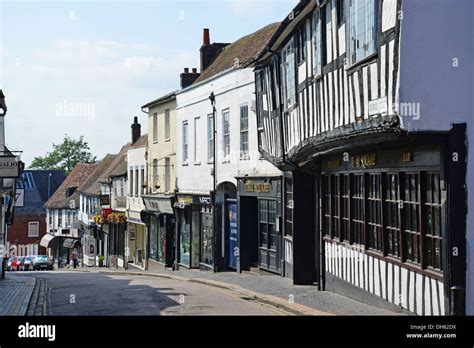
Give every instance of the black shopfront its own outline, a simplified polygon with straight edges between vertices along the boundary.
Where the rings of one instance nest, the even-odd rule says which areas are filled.
[[[154,197],[145,195],[143,199],[145,204],[146,210],[141,213],[142,221],[148,226],[148,243],[149,249],[147,254],[149,255],[148,269],[163,269],[163,267],[172,267],[175,259],[175,220],[172,205],[174,198],[173,196]]]
[[[208,195],[199,195],[177,194],[175,202],[173,206],[175,211],[176,223],[176,248],[177,252],[176,267],[182,266],[188,268],[199,268],[205,270],[210,270],[214,269],[214,249],[215,243],[213,229],[213,209],[211,197]]]
[[[238,247],[237,268],[239,272],[243,270],[249,270],[253,268],[257,268],[267,271],[279,274],[284,274],[284,257],[282,249],[282,198],[281,193],[282,181],[281,177],[243,177],[238,178],[237,193],[238,224],[237,243]]]

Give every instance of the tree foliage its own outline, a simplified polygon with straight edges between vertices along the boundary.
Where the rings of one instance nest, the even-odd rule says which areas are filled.
[[[96,163],[96,156],[91,155],[89,144],[84,141],[84,137],[80,136],[79,140],[72,139],[66,134],[62,143],[58,145],[53,144],[53,150],[49,152],[43,157],[39,156],[34,158],[29,168],[32,169],[55,170],[56,169],[65,170],[68,175],[77,163]]]

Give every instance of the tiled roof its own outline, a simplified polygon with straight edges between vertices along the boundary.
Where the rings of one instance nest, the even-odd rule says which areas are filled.
[[[147,145],[148,137],[148,136],[149,135],[145,134],[141,136],[134,144],[129,147],[131,148],[135,148]]]
[[[239,58],[240,66],[244,68],[252,64],[254,60],[267,45],[268,42],[272,37],[274,33],[279,27],[280,23],[273,23],[251,34],[241,38],[230,45],[226,46],[217,56],[207,69],[205,69],[193,84],[196,84],[209,78],[234,66],[235,58]]]
[[[127,166],[126,162],[127,152],[131,145],[132,144],[128,143],[123,146],[119,153],[118,153],[106,172],[103,173],[99,179],[99,183],[107,183],[110,177],[126,174],[127,170]]]
[[[45,207],[49,209],[56,209],[69,208],[71,199],[75,201],[77,208],[78,199],[79,195],[77,191],[73,193],[69,198],[66,194],[69,188],[79,187],[82,183],[83,184],[99,164],[90,164],[78,163],[47,202],[46,201]]]
[[[91,174],[77,189],[78,192],[83,194],[90,195],[100,195],[101,189],[100,185],[100,181],[101,177],[109,172],[109,168],[117,155],[107,154],[97,165],[93,172]]]

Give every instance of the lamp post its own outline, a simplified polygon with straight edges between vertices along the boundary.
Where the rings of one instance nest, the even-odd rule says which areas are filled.
[[[217,255],[216,230],[217,223],[216,206],[216,195],[217,179],[216,162],[217,158],[216,137],[217,133],[216,126],[216,118],[215,95],[212,91],[209,97],[213,110],[213,169],[212,173],[213,177],[213,200],[212,204],[213,204],[212,208],[213,214],[213,271],[215,272],[217,271],[216,260]]]

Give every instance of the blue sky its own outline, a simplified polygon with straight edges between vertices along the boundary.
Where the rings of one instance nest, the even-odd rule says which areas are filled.
[[[140,110],[140,106],[169,92],[179,88],[179,75],[184,67],[199,67],[199,49],[202,42],[202,28],[210,28],[211,42],[231,42],[268,24],[282,20],[296,4],[298,0],[275,0],[137,1],[24,1],[0,0],[0,86],[4,91],[9,110],[6,119],[6,143],[11,150],[23,150],[22,160],[29,164],[34,157],[43,155],[52,148],[52,143],[60,143],[66,133],[73,137],[84,136],[99,159],[107,153],[117,153],[130,137],[130,125],[134,115],[139,116],[143,131],[147,132],[146,117]]]

